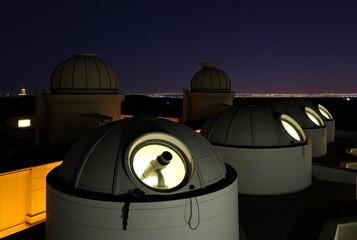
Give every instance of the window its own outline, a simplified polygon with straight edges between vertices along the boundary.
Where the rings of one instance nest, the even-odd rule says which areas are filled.
[[[31,125],[31,120],[29,119],[21,119],[19,120],[18,121],[18,126],[19,128],[23,128],[30,127]]]
[[[165,133],[149,133],[151,134],[146,134],[136,139],[129,149],[128,158],[128,165],[135,178],[138,182],[155,191],[173,191],[185,185],[191,177],[193,170],[192,156],[185,144],[175,137]]]
[[[285,114],[282,114],[281,117],[281,121],[284,128],[289,134],[292,137],[296,140],[299,141],[306,141],[306,137],[304,132],[300,126],[294,119],[289,116]]]
[[[308,107],[305,107],[305,111],[310,120],[316,125],[319,126],[324,126],[323,120],[322,120],[314,110]]]
[[[318,103],[318,108],[321,114],[327,119],[332,120],[333,118],[329,111],[323,106],[319,104]]]

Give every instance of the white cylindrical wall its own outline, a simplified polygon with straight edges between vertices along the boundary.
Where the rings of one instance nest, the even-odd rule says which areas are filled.
[[[330,143],[335,141],[335,120],[325,120],[324,123],[327,128],[327,143]]]
[[[327,153],[327,135],[328,135],[327,131],[327,127],[323,127],[321,128],[315,128],[303,129],[306,135],[312,142],[312,157],[314,158],[318,157],[322,157],[326,155]]]
[[[47,215],[46,230],[47,240],[75,240],[80,239],[93,240],[101,239],[106,240],[123,239],[127,240],[148,239],[161,239],[180,240],[184,239],[221,240],[235,240],[239,239],[238,215],[238,185],[236,179],[233,183],[226,187],[215,192],[191,198],[193,204],[190,205],[190,198],[176,200],[152,202],[134,202],[130,204],[127,229],[123,230],[122,211],[124,202],[115,202],[94,200],[73,196],[56,190],[47,183]],[[191,206],[192,206],[192,213],[191,228],[188,223],[189,219]],[[198,225],[196,230],[191,229]]]
[[[265,148],[261,149],[253,148],[234,148],[217,146],[213,146],[220,154],[225,162],[234,167],[238,173],[239,181],[239,185],[238,189],[240,194],[259,195],[274,195],[291,193],[306,189],[311,183],[311,173],[312,169],[311,154],[311,144],[301,146],[278,148]]]

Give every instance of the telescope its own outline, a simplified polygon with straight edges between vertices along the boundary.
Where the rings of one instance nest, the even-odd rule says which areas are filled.
[[[149,164],[145,169],[140,178],[142,180],[149,177],[153,176],[156,174],[158,179],[158,183],[157,187],[164,188],[166,187],[164,178],[161,172],[170,162],[172,159],[172,155],[169,151],[164,151],[162,154],[158,155],[156,159],[152,160]]]

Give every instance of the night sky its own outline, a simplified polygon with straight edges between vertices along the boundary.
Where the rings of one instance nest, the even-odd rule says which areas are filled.
[[[210,61],[214,62],[231,77],[233,91],[239,93],[296,93],[357,92],[357,1],[325,0],[317,1],[285,0],[281,1],[253,0],[240,1],[236,0],[102,0],[66,0],[56,1],[0,0],[0,79],[0,94],[8,93],[16,94],[23,85],[31,95],[37,89],[44,89],[48,91],[51,74],[57,64],[78,52],[93,52],[114,67],[119,77],[120,93],[182,92],[183,88],[189,88],[191,79],[195,72],[201,69],[201,63]]]

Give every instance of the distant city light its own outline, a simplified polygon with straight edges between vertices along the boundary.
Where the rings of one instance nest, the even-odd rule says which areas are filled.
[[[26,94],[27,96],[26,91],[24,87],[22,87],[18,95],[21,96],[26,96]]]

